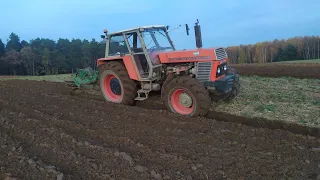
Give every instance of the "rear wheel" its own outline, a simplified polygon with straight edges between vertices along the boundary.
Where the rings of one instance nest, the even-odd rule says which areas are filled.
[[[210,99],[208,90],[196,79],[189,76],[182,76],[174,79],[168,83],[165,87],[165,103],[168,109],[172,112],[178,114],[190,116],[194,116],[205,115],[208,113],[211,103],[211,99]]]
[[[134,103],[134,98],[136,97],[137,91],[136,82],[130,78],[127,72],[125,66],[120,62],[114,61],[106,63],[99,68],[99,83],[101,92],[104,97],[107,101],[117,103],[129,105],[133,105]]]

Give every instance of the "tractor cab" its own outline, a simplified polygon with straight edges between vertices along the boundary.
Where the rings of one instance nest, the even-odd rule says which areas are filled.
[[[149,80],[155,78],[154,76],[155,69],[159,68],[161,65],[159,58],[157,58],[157,55],[162,52],[166,52],[175,51],[175,48],[169,36],[167,31],[167,27],[162,25],[155,25],[153,26],[147,26],[139,27],[127,30],[116,32],[109,34],[105,30],[106,38],[106,51],[105,58],[126,57],[130,56],[133,61],[135,66],[139,73],[138,75],[140,80],[148,79]]]

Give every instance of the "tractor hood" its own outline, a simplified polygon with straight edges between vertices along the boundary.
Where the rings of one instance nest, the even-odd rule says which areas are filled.
[[[227,60],[228,57],[224,48],[208,48],[204,49],[200,48],[202,49],[188,50],[179,51],[165,52],[159,53],[159,58],[161,63],[173,63],[190,62],[209,61],[214,61]]]

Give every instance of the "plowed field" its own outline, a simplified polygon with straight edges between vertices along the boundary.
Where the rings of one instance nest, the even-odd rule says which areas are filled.
[[[249,76],[253,75],[269,77],[283,77],[283,76],[299,78],[320,78],[320,64],[318,63],[312,63],[308,64],[308,63],[304,64],[300,63],[285,64],[277,63],[271,63],[267,64],[235,64],[229,65],[235,68],[240,74],[240,75],[244,75]]]
[[[125,106],[108,103],[93,95],[73,95],[60,83],[12,80],[0,82],[0,179],[10,178],[27,179],[124,179],[182,179],[186,180],[193,179],[201,180],[224,179],[315,179],[320,178],[320,138],[293,134],[286,131],[251,127],[231,122],[222,122],[202,117],[196,118],[186,118],[171,114],[155,103],[147,104],[140,103],[137,107]]]

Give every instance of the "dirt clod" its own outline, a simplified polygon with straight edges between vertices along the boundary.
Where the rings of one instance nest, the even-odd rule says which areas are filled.
[[[119,157],[120,156],[120,152],[116,151],[115,153],[114,151],[114,156]]]
[[[153,170],[149,173],[153,176],[157,174],[156,171]]]
[[[318,148],[312,148],[312,151],[316,152],[320,152],[320,147],[316,147]]]
[[[132,162],[132,157],[124,152],[121,152],[120,155],[123,159],[129,162]]]
[[[274,154],[271,152],[267,152],[267,156],[268,155],[270,156]]]
[[[162,178],[161,174],[158,174],[158,173],[152,176],[156,179],[162,179]]]
[[[92,163],[92,167],[95,171],[96,170],[98,169],[98,165],[94,163]]]
[[[141,173],[145,171],[145,168],[143,166],[137,165],[134,167],[135,170]]]
[[[33,164],[35,162],[31,159],[29,159],[28,162],[29,165]]]
[[[57,175],[57,180],[62,180],[63,178],[63,174],[61,173]]]
[[[191,169],[195,171],[196,169],[197,171],[197,166],[192,166]]]
[[[23,147],[20,146],[18,149],[18,152],[22,152],[23,148]]]
[[[304,161],[308,164],[310,164],[310,160],[306,160]]]
[[[48,165],[44,167],[47,169],[55,169],[56,167],[52,165]]]

